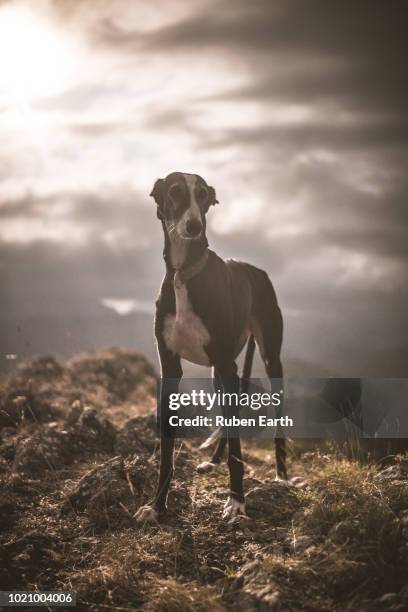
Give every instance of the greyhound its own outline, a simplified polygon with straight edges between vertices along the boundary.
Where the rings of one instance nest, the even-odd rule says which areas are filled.
[[[176,392],[182,375],[181,358],[199,365],[214,367],[214,384],[225,392],[238,392],[239,380],[235,361],[247,342],[243,379],[249,379],[256,340],[269,379],[282,379],[281,351],[283,327],[282,317],[274,289],[266,272],[246,263],[222,259],[214,252],[209,250],[206,235],[206,215],[212,205],[218,204],[214,188],[208,185],[200,175],[174,172],[156,181],[151,194],[157,205],[157,216],[162,224],[164,235],[164,256],[166,272],[156,304],[155,333],[161,366],[162,381],[166,380],[167,393],[162,390],[159,401],[159,414],[163,417],[169,411],[169,389]],[[211,460],[203,462],[197,469],[202,472],[210,471],[221,459],[224,449],[228,447],[228,462],[230,481],[230,493],[223,510],[223,517],[229,519],[245,512],[243,481],[243,466],[239,435],[230,436],[223,432]],[[157,491],[152,503],[141,507],[134,516],[138,522],[156,522],[161,514],[165,512],[168,492],[173,473],[174,439],[161,429],[160,466]],[[287,480],[285,441],[283,436],[275,438],[276,470],[278,479]],[[236,407],[225,408],[228,417]]]

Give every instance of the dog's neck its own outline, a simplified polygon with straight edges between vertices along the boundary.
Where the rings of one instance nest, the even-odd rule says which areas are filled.
[[[208,246],[208,242],[204,233],[198,240],[184,240],[176,235],[170,239],[165,223],[163,221],[164,241],[164,250],[163,254],[166,265],[166,270],[172,277],[176,271],[184,270],[198,262],[205,252]]]

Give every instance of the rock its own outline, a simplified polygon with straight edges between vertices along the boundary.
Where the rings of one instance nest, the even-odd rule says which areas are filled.
[[[29,421],[45,422],[54,418],[56,413],[55,408],[46,398],[27,389],[19,389],[15,392],[12,388],[0,401],[0,427],[18,426],[25,421]],[[27,386],[30,386],[27,381]]]
[[[83,411],[83,406],[80,400],[76,399],[72,403],[69,411],[66,418],[66,424],[67,426],[71,426],[75,424],[79,419]]]
[[[122,457],[116,456],[88,471],[79,481],[75,487],[68,495],[68,501],[64,502],[64,506],[67,507],[68,503],[77,509],[83,510],[92,506],[109,505],[115,502],[124,486],[127,486],[124,464]]]
[[[296,496],[295,489],[282,484],[277,481],[268,481],[248,491],[245,498],[247,511],[251,514],[262,515],[273,520],[281,521],[282,517],[285,513],[292,514],[299,506],[299,501]]]
[[[123,349],[111,349],[103,351],[84,353],[75,357],[67,364],[67,368],[76,384],[90,391],[96,388],[104,388],[113,399],[121,401],[127,399],[137,386],[143,385],[148,386],[150,394],[154,394],[156,385],[156,375],[153,367],[142,354]]]
[[[137,457],[130,462],[125,463],[122,457],[116,456],[99,464],[84,474],[74,487],[69,491],[61,508],[62,513],[68,512],[72,510],[81,511],[86,511],[95,526],[105,527],[109,526],[111,522],[124,519],[131,520],[134,509],[139,506],[142,493],[150,493],[153,482],[151,470],[146,470],[146,462]]]
[[[63,372],[63,368],[53,355],[46,355],[27,362],[24,362],[18,366],[17,372],[13,379],[20,380],[27,380],[35,378],[48,380],[50,379],[55,383],[55,379],[61,376]]]
[[[79,457],[97,452],[112,453],[116,435],[116,431],[112,424],[106,419],[99,417],[93,408],[88,407],[84,409],[77,423],[72,427],[62,428],[55,423],[45,425],[26,438],[22,438],[17,445],[12,466],[13,472],[18,472],[38,478],[46,471],[58,469],[65,465],[69,465]]]
[[[57,419],[66,419],[67,428],[74,425],[80,417],[78,402],[99,404],[104,409],[131,398],[137,403],[146,401],[151,403],[156,394],[156,375],[153,367],[143,355],[131,351],[116,349],[109,349],[104,351],[79,355],[63,366],[52,357],[36,359],[21,364],[5,382],[0,397],[0,427],[16,426],[25,422],[47,422]],[[66,406],[74,402],[67,416]]]
[[[115,445],[115,453],[125,457],[137,453],[153,453],[154,450],[158,443],[156,421],[156,416],[152,414],[147,416],[138,416],[129,420],[119,432],[118,432]]]
[[[12,465],[12,471],[28,475],[37,478],[42,477],[44,471],[54,470],[60,467],[69,461],[71,453],[71,437],[66,430],[58,430],[54,424],[45,426],[33,434],[26,438],[21,440],[17,446]]]
[[[107,419],[99,416],[97,412],[94,408],[87,406],[84,409],[78,421],[73,428],[73,435],[77,438],[76,442],[76,446],[81,447],[87,451],[94,450],[102,450],[106,452],[112,452],[114,448],[114,444],[116,439],[116,431],[111,422]]]
[[[258,559],[249,563],[245,564],[237,574],[232,585],[232,589],[240,589],[240,599],[242,594],[245,598],[246,604],[250,603],[254,607],[248,609],[264,610],[267,611],[279,608],[281,596],[275,581],[265,568],[263,560]]]
[[[16,426],[25,421],[46,422],[54,418],[59,413],[52,401],[53,386],[58,383],[63,371],[62,367],[52,356],[46,356],[41,358],[20,364],[17,369],[7,381],[0,399],[0,427]]]

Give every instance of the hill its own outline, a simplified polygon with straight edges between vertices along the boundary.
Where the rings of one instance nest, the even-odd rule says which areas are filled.
[[[393,456],[389,464],[368,465],[347,460],[329,447],[305,451],[293,444],[289,460],[290,484],[275,483],[271,445],[244,443],[248,517],[239,517],[226,524],[221,517],[228,481],[226,464],[210,475],[197,474],[194,467],[204,458],[194,441],[177,441],[176,473],[169,499],[169,513],[159,526],[137,525],[133,518],[135,511],[151,497],[156,480],[158,443],[155,424],[156,373],[144,356],[127,349],[78,354],[64,364],[49,356],[23,363],[1,387],[0,404],[0,589],[76,590],[81,609],[102,610],[137,609],[172,612],[239,610],[406,610],[408,605],[408,456]]]

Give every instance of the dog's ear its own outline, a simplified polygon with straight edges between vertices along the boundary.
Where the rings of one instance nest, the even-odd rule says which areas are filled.
[[[150,194],[151,197],[153,197],[157,205],[157,215],[159,219],[163,219],[164,205],[164,199],[165,193],[164,189],[165,187],[165,183],[164,179],[157,179]]]
[[[215,190],[212,186],[208,186],[209,194],[209,206],[212,205],[218,204],[219,202],[216,198],[216,194]]]

